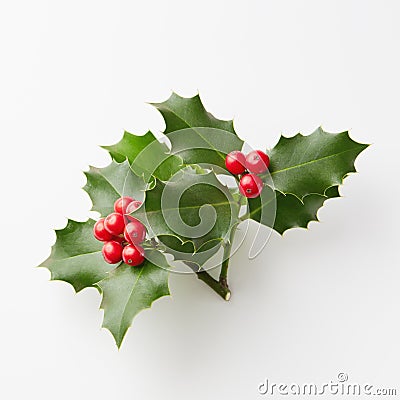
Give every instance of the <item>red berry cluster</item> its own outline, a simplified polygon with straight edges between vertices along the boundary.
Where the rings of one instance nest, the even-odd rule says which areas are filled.
[[[263,173],[268,169],[270,162],[268,155],[260,150],[251,151],[246,157],[241,151],[233,151],[226,156],[225,164],[228,171],[235,175],[241,175],[239,185],[239,189],[242,194],[248,198],[254,198],[260,196],[263,186],[263,181],[257,174]]]
[[[93,233],[96,239],[100,241],[105,242],[102,249],[102,253],[105,261],[111,264],[115,264],[123,260],[127,264],[131,266],[138,266],[142,264],[144,260],[144,249],[140,245],[145,239],[146,233],[146,229],[142,223],[129,215],[141,206],[141,202],[126,196],[118,199],[114,204],[114,212],[110,214],[105,218],[99,219],[94,226]]]

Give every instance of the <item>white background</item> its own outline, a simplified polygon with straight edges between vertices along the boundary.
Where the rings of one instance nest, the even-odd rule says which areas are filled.
[[[399,388],[400,332],[400,272],[398,236],[400,59],[398,55],[400,6],[397,1],[148,1],[30,1],[0,1],[0,168],[1,174],[0,399],[258,399],[257,387],[266,377],[275,382],[327,382],[341,372],[349,373],[350,381]],[[373,144],[356,162],[359,173],[347,178],[341,192],[344,198],[329,201],[319,214],[321,224],[312,223],[309,230],[294,229],[281,237],[274,234],[260,257],[248,262],[249,238],[231,261],[232,301],[225,303],[192,276],[171,276],[172,297],[160,300],[136,318],[119,353],[109,332],[101,329],[100,296],[91,288],[75,296],[71,287],[63,282],[48,282],[49,271],[33,268],[48,256],[55,237],[52,229],[65,227],[66,216],[83,221],[92,205],[82,188],[87,165],[105,166],[110,159],[97,145],[118,142],[124,129],[136,133],[163,130],[163,119],[146,101],[164,101],[173,89],[185,97],[199,92],[207,108],[219,118],[235,118],[237,132],[255,148],[273,147],[280,134],[310,133],[320,125],[332,133],[350,129],[353,139]]]

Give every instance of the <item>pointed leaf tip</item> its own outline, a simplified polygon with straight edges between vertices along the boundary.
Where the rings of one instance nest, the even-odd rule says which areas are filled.
[[[144,135],[138,136],[125,131],[122,139],[116,144],[109,146],[103,146],[110,154],[113,159],[119,162],[128,160],[132,168],[136,175],[143,176],[146,181],[153,175],[162,180],[168,180],[181,166],[182,162],[180,158],[169,154],[169,148],[164,144],[157,140],[153,133],[149,131]]]
[[[284,194],[280,192],[275,192],[276,199],[275,212],[275,218],[270,215],[271,211],[271,204],[267,202],[264,205],[261,198],[249,199],[250,218],[262,224],[270,227],[282,235],[286,231],[293,228],[308,228],[309,223],[313,221],[318,221],[317,212],[324,204],[326,200],[333,198],[340,197],[338,186],[327,188],[325,195],[314,194],[310,194],[306,196],[301,200],[297,197],[291,194]],[[263,197],[268,200],[274,194]],[[266,186],[266,190],[272,191],[274,190]]]
[[[308,137],[300,134],[290,138],[281,137],[276,146],[271,150],[270,155],[271,162],[270,171],[276,189],[282,193],[295,195],[300,199],[312,193],[323,195],[328,187],[341,185],[344,178],[350,173],[355,172],[354,162],[357,157],[368,145],[362,144],[351,139],[347,131],[336,134],[326,132],[320,127]]]
[[[206,127],[224,130],[234,134],[236,134],[233,127],[233,120],[221,120],[215,117],[205,109],[199,94],[189,98],[183,97],[173,92],[172,92],[171,96],[163,102],[159,103],[151,103],[162,115],[166,125],[165,134],[188,128]]]
[[[143,199],[143,191],[146,187],[143,177],[137,176],[132,170],[127,159],[123,163],[113,162],[105,168],[97,168],[91,167],[89,171],[85,173],[87,180],[84,190],[87,192],[93,204],[92,210],[99,212],[102,216],[106,216],[114,211],[114,203],[119,197],[128,195],[139,200]]]
[[[117,347],[120,348],[123,340],[135,316],[141,311],[151,307],[153,302],[162,297],[170,294],[168,284],[168,264],[163,254],[155,250],[148,250],[156,257],[158,266],[147,260],[139,267],[133,267],[123,264],[108,274],[108,276],[97,284],[102,293],[102,300],[100,308],[104,310],[104,316],[103,327],[109,330],[114,337]]]
[[[115,267],[108,264],[104,261],[101,252],[102,244],[94,238],[93,233],[94,220],[89,219],[87,222],[80,222],[68,220],[66,227],[56,231],[56,242],[52,247],[51,255],[38,267],[45,267],[51,272],[51,280],[61,280],[71,284],[77,293],[87,287],[91,287],[106,276],[107,272]]]

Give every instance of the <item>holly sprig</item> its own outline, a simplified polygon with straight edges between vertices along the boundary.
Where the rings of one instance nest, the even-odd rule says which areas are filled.
[[[125,132],[117,144],[102,147],[111,155],[112,161],[106,168],[90,167],[86,174],[87,182],[84,188],[93,203],[92,210],[100,213],[101,221],[88,220],[83,222],[69,220],[65,228],[56,231],[56,240],[48,259],[39,266],[50,269],[52,280],[62,280],[71,284],[77,292],[87,287],[93,287],[100,291],[102,298],[101,307],[104,311],[104,327],[110,330],[119,348],[136,314],[161,297],[169,295],[168,276],[177,261],[182,262],[204,282],[224,299],[229,300],[231,294],[228,282],[228,268],[235,232],[242,221],[251,219],[282,234],[289,229],[297,227],[306,228],[311,221],[318,221],[317,213],[327,199],[340,197],[339,187],[347,175],[356,171],[354,165],[356,157],[368,146],[352,140],[347,132],[332,134],[320,128],[308,136],[281,137],[275,147],[265,153],[260,151],[264,168],[251,166],[242,153],[244,142],[236,133],[233,122],[217,119],[205,109],[198,95],[186,99],[174,93],[165,102],[153,104],[165,120],[164,134],[170,146],[158,140],[151,131],[142,136]],[[93,230],[107,228],[107,216],[115,213],[114,204],[128,195],[137,200],[138,205],[121,218],[143,225],[147,234],[141,243],[132,242],[128,236],[117,235],[113,241],[121,253],[127,248],[144,247],[145,259],[138,265],[120,257],[108,259],[108,264],[103,244],[93,236]],[[208,261],[220,255],[220,277],[216,280],[205,267]],[[235,176],[237,187],[229,187],[224,184],[221,175]],[[252,154],[258,164],[258,155]]]

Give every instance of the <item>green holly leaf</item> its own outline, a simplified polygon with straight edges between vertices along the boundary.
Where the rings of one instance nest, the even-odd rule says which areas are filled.
[[[113,204],[120,196],[130,196],[138,200],[142,200],[144,196],[143,192],[146,188],[146,184],[143,178],[134,174],[130,167],[129,163],[126,159],[123,163],[118,163],[114,161],[108,166],[104,168],[97,168],[91,166],[89,171],[84,173],[88,179],[84,189],[88,194],[92,201],[93,205],[92,210],[99,212],[102,216],[106,216],[114,211]]]
[[[128,159],[131,165],[133,163],[138,154],[148,146],[148,145],[157,140],[153,134],[149,131],[144,135],[135,135],[125,131],[122,138],[118,143],[108,146],[101,146],[102,148],[107,150],[110,154],[113,159],[119,163],[121,163]]]
[[[80,222],[69,220],[66,227],[60,230],[56,230],[57,241],[53,246],[50,256],[38,267],[46,267],[51,273],[51,280],[61,280],[70,283],[74,288],[76,292],[90,286],[105,278],[108,272],[116,266],[105,263],[101,253],[102,243],[96,240],[93,235],[93,228],[95,221],[90,219],[85,222]]]
[[[221,120],[214,117],[211,113],[207,112],[203,105],[199,95],[196,95],[191,98],[184,98],[173,92],[167,100],[161,103],[150,103],[159,110],[165,120],[166,128],[164,132],[167,136],[171,132],[194,127],[204,127],[215,128],[236,134],[233,125],[233,120]]]
[[[169,99],[161,103],[152,103],[162,115],[165,121],[166,127],[164,132],[170,140],[172,147],[172,152],[182,158],[185,164],[201,164],[205,163],[215,165],[224,168],[225,164],[225,155],[234,150],[240,150],[244,143],[237,135],[233,126],[233,119],[228,121],[217,119],[204,108],[199,95],[189,98],[185,98],[180,96],[173,92]]]
[[[350,138],[348,132],[334,134],[328,133],[319,128],[309,136],[298,135],[288,138],[282,136],[276,146],[271,150],[270,155],[271,162],[269,170],[274,183],[275,189],[285,194],[292,194],[301,199],[312,193],[323,195],[328,188],[342,184],[343,180],[349,173],[356,172],[354,162],[356,158],[369,145],[358,143]]]
[[[123,264],[108,274],[108,276],[97,284],[101,290],[103,296],[100,308],[104,310],[104,319],[103,326],[111,332],[119,348],[127,331],[131,325],[133,319],[141,310],[151,307],[152,303],[159,298],[170,294],[168,286],[168,270],[169,266],[163,254],[155,250],[147,250],[151,255],[151,259],[156,261],[156,264],[146,259],[142,266],[138,267],[133,267]]]
[[[181,168],[182,161],[179,157],[169,154],[169,149],[165,144],[158,141],[156,137],[149,131],[143,136],[135,135],[125,131],[122,139],[116,144],[109,146],[101,146],[109,152],[112,158],[118,162],[122,162],[128,160],[134,172],[138,175],[144,175],[144,180],[149,180],[151,175],[156,177],[161,180],[168,180],[175,172]]]
[[[307,195],[301,200],[297,197],[291,194],[284,194],[274,190],[267,186],[263,189],[263,196],[258,198],[248,199],[249,211],[249,217],[254,220],[272,228],[281,234],[289,229],[298,227],[307,228],[310,221],[318,221],[317,212],[327,199],[340,197],[337,185],[326,190],[325,195],[313,194]],[[276,212],[275,217],[273,211],[275,210]]]
[[[181,246],[179,250],[188,253],[194,251],[200,251],[209,241],[215,245],[228,238],[231,230],[238,222],[239,205],[233,198],[228,188],[219,181],[213,172],[199,173],[190,167],[186,167],[178,172],[168,183],[157,180],[155,186],[150,190],[146,191],[146,198],[143,206],[132,214],[144,224],[152,237],[173,236],[179,239]],[[175,240],[168,237],[164,239],[164,244],[179,243]],[[203,249],[210,250],[209,245]],[[174,246],[177,251],[179,246]]]

